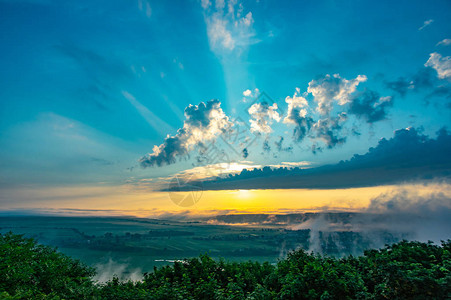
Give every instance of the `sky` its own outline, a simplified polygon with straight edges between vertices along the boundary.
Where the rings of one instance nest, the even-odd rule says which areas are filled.
[[[0,0],[0,211],[25,211],[99,213],[124,213],[145,216],[175,212],[185,213],[272,212],[324,210],[366,210],[376,200],[394,195],[427,201],[431,206],[450,209],[451,139],[451,1],[242,1],[238,0],[166,1],[100,1]]]

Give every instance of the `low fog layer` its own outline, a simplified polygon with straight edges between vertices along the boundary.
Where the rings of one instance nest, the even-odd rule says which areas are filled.
[[[442,192],[425,195],[420,195],[411,191],[401,190],[391,193],[383,194],[373,199],[366,211],[357,213],[351,212],[326,212],[278,215],[258,214],[246,214],[222,215],[205,219],[209,224],[226,225],[271,226],[283,226],[286,230],[297,231],[307,230],[309,239],[306,250],[324,254],[328,252],[327,248],[334,247],[336,252],[341,255],[352,254],[358,255],[366,248],[378,248],[401,239],[416,240],[424,242],[431,241],[438,243],[442,240],[451,239],[451,198]],[[354,248],[344,245],[344,243],[352,243]]]

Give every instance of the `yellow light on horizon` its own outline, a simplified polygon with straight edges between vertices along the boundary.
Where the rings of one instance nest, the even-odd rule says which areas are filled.
[[[12,205],[16,208],[32,208],[40,207],[53,211],[64,210],[76,212],[83,214],[120,214],[146,217],[182,213],[189,215],[208,215],[226,213],[284,213],[330,211],[366,211],[372,200],[381,195],[391,195],[400,191],[409,191],[423,197],[439,192],[451,197],[451,184],[406,184],[399,185],[327,190],[300,189],[258,190],[251,189],[211,191],[203,191],[198,202],[191,206],[185,207],[178,206],[170,200],[169,192],[132,189],[128,186],[77,186],[36,188],[30,187],[18,189],[7,189],[0,197],[1,203],[0,208],[6,209]],[[31,200],[26,202],[17,201],[17,198]]]
[[[242,199],[247,199],[251,197],[252,195],[249,190],[238,190],[238,197]]]

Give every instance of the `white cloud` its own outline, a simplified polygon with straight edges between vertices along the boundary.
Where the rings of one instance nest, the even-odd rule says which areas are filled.
[[[230,51],[240,48],[244,48],[252,42],[252,38],[255,34],[252,26],[254,22],[252,12],[247,12],[245,15],[243,5],[235,0],[228,1],[226,10],[224,0],[216,0],[214,8],[209,1],[202,1],[201,4],[204,10],[204,15],[207,27],[207,32],[211,49],[216,52],[223,50]]]
[[[252,92],[252,91],[248,89],[243,92],[243,96],[247,97],[251,96]]]
[[[251,127],[251,131],[254,132],[267,133],[271,133],[272,129],[271,127],[273,120],[280,122],[280,117],[277,111],[278,108],[275,102],[271,107],[268,103],[265,102],[261,103],[255,103],[247,110],[251,117],[250,121]]]
[[[184,66],[180,60],[178,58],[174,58],[173,61],[173,63],[177,65],[179,69],[184,70]]]
[[[216,0],[215,4],[216,2],[215,6],[217,10],[221,10],[224,9],[225,5],[225,4],[224,0]]]
[[[252,25],[254,21],[252,16],[252,12],[248,12],[246,16],[240,20],[244,25],[248,27]]]
[[[226,162],[211,164],[204,166],[199,166],[179,172],[175,175],[187,181],[191,179],[197,179],[195,180],[213,178],[223,175],[234,174],[240,173],[244,169],[249,169],[260,168],[263,166],[258,164],[254,164],[251,162],[231,162],[229,163]],[[168,182],[173,176],[165,178]]]
[[[152,10],[149,2],[144,0],[138,0],[138,7],[140,11],[145,11],[147,18],[150,18],[152,13]]]
[[[235,41],[232,37],[232,33],[227,29],[228,21],[218,17],[213,17],[207,20],[207,31],[210,42],[211,48],[222,47],[229,50],[233,50],[235,47]]]
[[[442,45],[445,46],[451,45],[451,39],[443,39],[442,41],[438,42],[436,46]]]
[[[256,88],[252,90],[248,89],[244,91],[243,91],[242,95],[243,94],[242,102],[246,103],[247,102],[254,99],[258,98],[260,94],[260,92],[258,88]]]
[[[308,93],[311,93],[314,97],[314,101],[318,103],[317,110],[321,115],[329,115],[333,107],[333,102],[336,101],[340,105],[344,105],[350,101],[350,96],[356,89],[360,82],[365,82],[368,78],[364,75],[359,75],[354,79],[348,80],[344,78],[341,78],[339,74],[335,74],[331,77],[328,73],[324,78],[317,80],[313,80],[309,82]]]
[[[203,9],[207,9],[211,4],[212,3],[208,0],[201,0],[201,5]]]
[[[283,123],[291,124],[295,125],[293,136],[294,140],[298,142],[302,141],[307,135],[313,125],[314,121],[310,116],[307,116],[308,103],[306,99],[299,95],[301,90],[297,87],[293,97],[286,97],[285,101],[288,105],[288,110],[287,115],[284,119]]]
[[[149,3],[147,1],[146,6],[146,15],[149,19],[151,16],[151,12],[152,14],[151,8]]]
[[[282,122],[286,123],[297,124],[296,120],[299,118],[304,118],[307,114],[308,103],[306,99],[304,97],[300,96],[299,97],[300,89],[296,87],[296,90],[293,96],[293,97],[286,96],[285,102],[288,104],[288,110],[287,115]]]
[[[221,107],[221,102],[217,100],[211,100],[206,103],[201,102],[199,105],[189,105],[185,110],[185,119],[183,127],[178,130],[176,136],[167,136],[161,145],[153,147],[153,152],[148,154],[140,159],[140,163],[142,167],[159,166],[175,163],[176,159],[186,155],[192,150],[195,145],[203,146],[205,142],[214,140],[220,134],[225,132],[231,128],[233,124],[225,114]]]
[[[430,54],[430,58],[428,60],[425,64],[426,67],[431,67],[436,70],[438,74],[438,78],[443,79],[447,79],[451,78],[451,57],[449,56],[443,57],[438,53],[435,52]]]
[[[296,167],[307,167],[312,165],[312,162],[306,161],[301,161],[299,162],[281,162],[281,164],[285,166]]]
[[[433,19],[429,19],[429,20],[424,21],[423,25],[418,29],[420,31],[424,29],[426,27],[433,23],[434,21]]]

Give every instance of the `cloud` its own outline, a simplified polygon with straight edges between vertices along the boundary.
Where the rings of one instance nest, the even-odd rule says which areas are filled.
[[[346,142],[346,137],[341,137],[340,134],[342,128],[342,124],[348,119],[346,113],[342,112],[336,117],[332,117],[318,120],[313,126],[312,130],[316,138],[322,140],[329,149],[333,148],[338,145],[342,144]]]
[[[250,44],[255,34],[253,27],[254,19],[251,11],[244,13],[244,6],[236,1],[229,1],[226,8],[224,1],[217,0],[214,7],[212,6],[210,1],[202,1],[201,5],[204,10],[204,16],[207,27],[207,33],[210,43],[210,47],[214,52],[231,51],[244,48]]]
[[[318,105],[316,110],[323,115],[329,115],[333,107],[334,102],[336,102],[340,105],[344,105],[350,101],[350,95],[355,92],[356,88],[361,82],[365,82],[368,78],[364,75],[359,75],[354,79],[348,80],[344,78],[341,78],[339,74],[335,74],[331,77],[328,73],[325,77],[317,80],[313,80],[309,83],[307,92],[313,95],[315,101]]]
[[[382,97],[376,92],[368,90],[359,97],[353,99],[350,104],[349,113],[357,116],[357,117],[365,119],[369,123],[373,123],[382,120],[386,119],[387,113],[386,109],[393,106],[393,98],[389,96],[387,97]]]
[[[185,119],[183,127],[178,130],[175,136],[168,136],[160,146],[155,145],[152,152],[141,158],[139,161],[142,167],[159,166],[175,163],[176,159],[187,155],[192,149],[196,145],[202,146],[204,142],[211,141],[215,139],[220,134],[225,132],[231,128],[233,124],[225,114],[220,106],[222,104],[217,100],[211,100],[206,103],[201,102],[199,105],[189,105],[185,110]]]
[[[286,166],[293,167],[307,167],[312,165],[312,162],[306,161],[301,161],[299,162],[281,162],[281,164]]]
[[[247,148],[244,148],[242,151],[242,155],[245,160],[247,158],[249,154]]]
[[[152,10],[149,2],[145,0],[138,0],[138,9],[141,11],[145,11],[147,18],[150,18],[152,13]]]
[[[293,97],[286,97],[285,101],[288,105],[288,109],[287,114],[283,121],[284,123],[289,124],[294,124],[295,128],[293,133],[293,137],[296,142],[301,142],[306,136],[315,122],[310,116],[307,116],[308,112],[308,102],[304,97],[300,96],[299,97],[300,89],[297,87]]]
[[[408,78],[400,77],[396,80],[392,81],[386,81],[385,84],[388,88],[398,93],[403,97],[410,91],[415,91],[417,92],[426,89],[432,89],[436,84],[437,79],[436,72],[431,68],[422,68],[413,75]]]
[[[124,281],[137,281],[142,280],[143,276],[143,271],[139,268],[130,270],[130,266],[126,263],[122,263],[114,261],[111,257],[107,263],[99,263],[95,264],[96,274],[93,279],[100,283],[105,283],[115,276]]]
[[[232,37],[231,32],[226,28],[228,23],[224,20],[219,18],[213,18],[208,21],[207,25],[208,29],[208,35],[210,40],[210,44],[212,48],[218,47],[219,45],[226,49],[233,50],[235,46],[235,41]]]
[[[451,196],[449,192],[445,194],[444,191],[440,191],[443,187],[438,186],[435,190],[437,190],[437,192],[425,195],[420,195],[416,190],[401,189],[384,193],[372,199],[367,209],[367,212],[376,213],[392,214],[395,213],[405,213],[421,215],[427,212],[436,212],[446,210],[451,211]]]
[[[450,79],[451,77],[451,57],[449,56],[443,57],[438,53],[435,52],[430,54],[430,56],[428,60],[425,64],[426,67],[431,67],[437,71],[438,77],[438,78],[443,79]]]
[[[441,99],[442,100],[446,99],[449,100],[448,102],[444,103],[446,107],[451,109],[451,86],[449,85],[443,85],[436,87],[433,91],[426,96],[426,100],[427,99],[431,97],[437,97]]]
[[[409,186],[397,188],[391,191],[387,191],[372,199],[365,213],[358,219],[360,224],[366,227],[375,226],[374,221],[380,221],[378,227],[390,230],[404,231],[406,233],[410,233],[410,238],[426,242],[430,240],[438,242],[449,237],[449,229],[451,225],[451,197],[449,184],[425,184],[425,185],[409,187]]]
[[[259,89],[257,88],[256,88],[252,90],[248,89],[244,91],[243,91],[242,95],[243,94],[242,102],[246,103],[248,100],[253,99],[257,99],[259,97],[260,93]]]
[[[420,182],[438,180],[451,181],[451,134],[445,129],[440,129],[435,139],[421,134],[414,128],[396,130],[392,139],[381,139],[376,147],[370,148],[366,154],[360,155],[356,154],[349,160],[336,164],[307,169],[293,168],[289,170],[281,168],[265,168],[253,170],[244,170],[239,174],[230,177],[204,183],[204,189],[209,190],[238,189],[277,189],[312,188],[329,189],[373,186],[411,182]]]
[[[415,87],[414,82],[403,77],[399,77],[399,78],[393,81],[389,81],[385,82],[385,85],[390,89],[398,93],[402,96],[404,97],[409,90],[413,90]]]
[[[248,89],[243,92],[243,96],[247,97],[251,96],[252,92],[252,91]]]
[[[435,97],[439,97],[440,100],[447,99],[451,99],[451,87],[448,81],[443,81],[438,78],[437,73],[434,69],[429,67],[426,67],[421,69],[412,76],[407,78],[401,77],[393,81],[386,81],[385,84],[388,88],[398,93],[403,97],[409,92],[427,92],[425,96],[425,100],[429,100],[429,98]],[[451,102],[449,101],[444,105],[451,108]]]
[[[201,5],[203,9],[207,9],[211,4],[212,3],[208,0],[201,0]]]
[[[433,19],[429,19],[429,20],[424,21],[423,25],[419,28],[417,29],[420,31],[422,30],[434,22],[434,20]]]
[[[187,182],[191,181],[194,179],[208,180],[215,177],[232,174],[240,173],[243,169],[256,168],[261,168],[261,165],[252,163],[251,161],[242,161],[238,162],[225,162],[210,164],[202,166],[198,166],[188,169],[179,172],[172,176],[160,178],[158,179],[168,183],[176,176]],[[146,179],[142,179],[141,182],[145,183]],[[167,188],[167,185],[164,187]]]
[[[443,40],[437,43],[436,46],[443,45],[441,46],[446,46],[451,45],[451,39],[443,39]]]
[[[288,152],[291,152],[293,148],[292,146],[285,147],[283,146],[284,138],[285,137],[280,136],[278,141],[275,141],[274,143],[279,153],[280,152],[284,151]]]
[[[293,136],[295,142],[302,142],[307,136],[313,141],[312,148],[312,152],[315,153],[322,150],[321,145],[318,145],[318,141],[323,141],[326,147],[330,149],[346,142],[346,137],[341,136],[344,125],[348,118],[348,114],[353,114],[369,123],[373,123],[385,119],[387,113],[387,109],[392,106],[392,97],[379,97],[378,93],[367,91],[361,94],[357,97],[353,96],[358,85],[368,79],[365,75],[359,75],[355,78],[350,80],[343,78],[338,74],[332,75],[327,75],[322,78],[310,81],[306,92],[301,97],[299,88],[297,87],[293,97],[286,97],[285,101],[288,105],[288,111],[283,123],[295,125]],[[305,98],[310,92],[316,105],[315,109],[319,114],[320,118],[317,120],[313,119],[316,114],[311,112],[308,100]],[[339,111],[336,116],[331,116],[334,109]]]
[[[256,103],[251,106],[248,110],[248,112],[251,118],[250,120],[251,128],[250,127],[251,132],[265,133],[267,134],[273,132],[271,127],[273,120],[280,122],[280,117],[277,111],[278,108],[276,103],[273,103],[273,105],[269,105],[266,101],[261,103]]]

